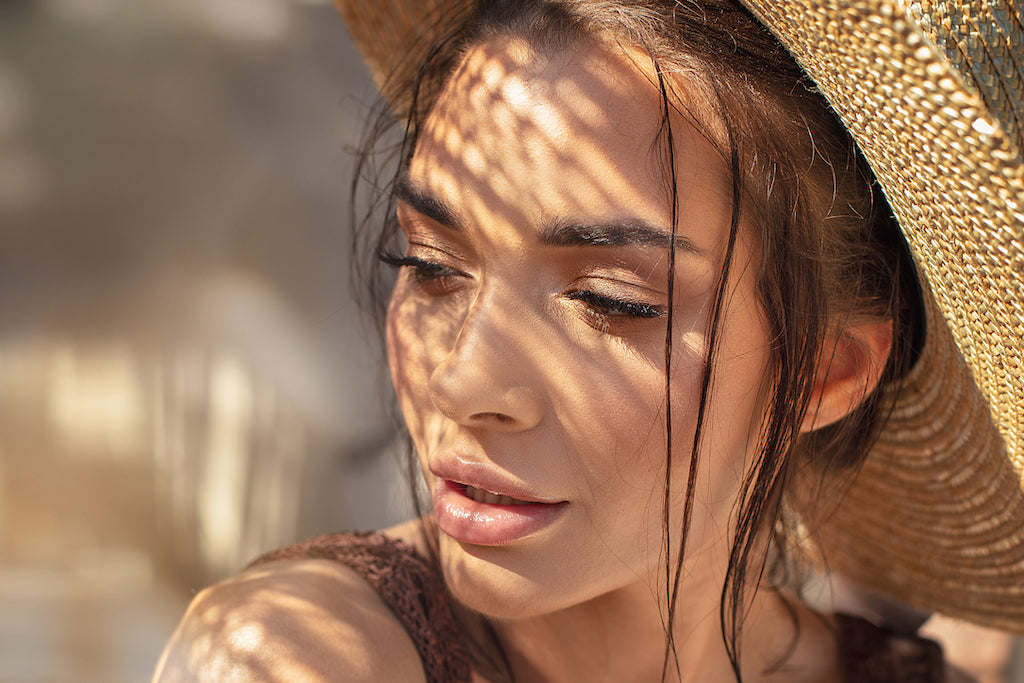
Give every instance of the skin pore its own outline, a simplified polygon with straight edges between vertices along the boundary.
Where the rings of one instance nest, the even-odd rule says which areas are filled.
[[[406,253],[384,257],[402,268],[387,317],[389,356],[397,397],[435,502],[441,567],[456,598],[489,620],[505,649],[517,681],[658,681],[663,661],[664,543],[661,521],[665,458],[665,342],[671,199],[657,143],[661,104],[654,73],[641,56],[586,46],[549,54],[512,39],[489,42],[469,50],[428,118],[398,193],[400,222],[408,243]],[[769,345],[755,291],[758,258],[750,225],[741,224],[720,330],[718,354],[707,418],[674,633],[682,681],[731,680],[718,614],[730,543],[730,515],[759,432]],[[678,209],[671,378],[676,459],[668,524],[681,528],[687,457],[693,437],[707,340],[710,299],[721,270],[731,215],[727,164],[711,143],[683,117],[673,113]],[[796,623],[775,592],[762,588],[753,593],[743,639],[743,680],[836,681],[834,645],[825,619],[796,606]],[[467,486],[548,506],[543,524],[527,533],[478,534],[455,513],[473,507]],[[677,81],[674,88],[692,111],[702,109],[698,97]]]

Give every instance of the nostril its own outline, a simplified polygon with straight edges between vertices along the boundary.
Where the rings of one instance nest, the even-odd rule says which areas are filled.
[[[473,416],[478,420],[493,419],[504,424],[510,423],[514,421],[514,418],[503,413],[491,412],[480,412],[482,413],[477,413]]]
[[[429,377],[427,388],[430,400],[443,415],[466,426],[472,425],[478,429],[491,428],[505,430],[530,429],[540,421],[543,409],[539,397],[531,386],[525,386],[530,377],[511,377],[506,364],[484,363],[474,356],[486,351],[486,347],[472,346],[467,342],[461,348],[461,353],[452,352],[434,368]]]

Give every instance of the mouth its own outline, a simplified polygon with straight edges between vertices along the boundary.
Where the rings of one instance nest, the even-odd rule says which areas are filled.
[[[567,508],[568,501],[548,502],[524,499],[448,479],[438,479],[434,492],[434,515],[440,529],[445,534],[458,542],[483,546],[502,546],[533,536],[555,522]]]

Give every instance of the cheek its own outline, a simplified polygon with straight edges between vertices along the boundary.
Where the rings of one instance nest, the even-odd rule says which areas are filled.
[[[441,361],[432,358],[443,341],[436,330],[431,333],[422,304],[409,294],[408,287],[400,278],[392,295],[387,312],[386,332],[389,368],[399,405],[409,430],[418,446],[422,441],[425,412],[431,404],[427,388],[432,369]]]
[[[624,502],[637,496],[646,499],[652,491],[661,491],[667,454],[665,408],[668,395],[664,366],[651,364],[631,354],[609,354],[598,359],[593,357],[584,366],[588,372],[579,372],[565,382],[574,392],[554,401],[555,405],[576,407],[559,415],[558,419],[573,444],[571,451],[580,454],[578,465],[587,487],[608,504],[610,494]],[[673,457],[684,472],[692,440],[703,357],[677,345],[673,363],[671,395],[673,406]]]
[[[738,294],[735,299],[737,312],[731,316],[722,332],[714,369],[714,375],[702,428],[700,469],[708,479],[707,490],[714,501],[732,500],[736,495],[748,470],[753,466],[768,400],[764,382],[771,357],[766,332],[751,293],[749,301],[744,303]]]

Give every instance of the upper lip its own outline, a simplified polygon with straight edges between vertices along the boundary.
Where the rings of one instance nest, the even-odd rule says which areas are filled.
[[[550,504],[561,503],[565,500],[546,497],[531,490],[510,474],[497,468],[493,464],[456,457],[451,458],[433,459],[427,464],[431,473],[440,479],[450,481],[506,496],[522,501]]]

